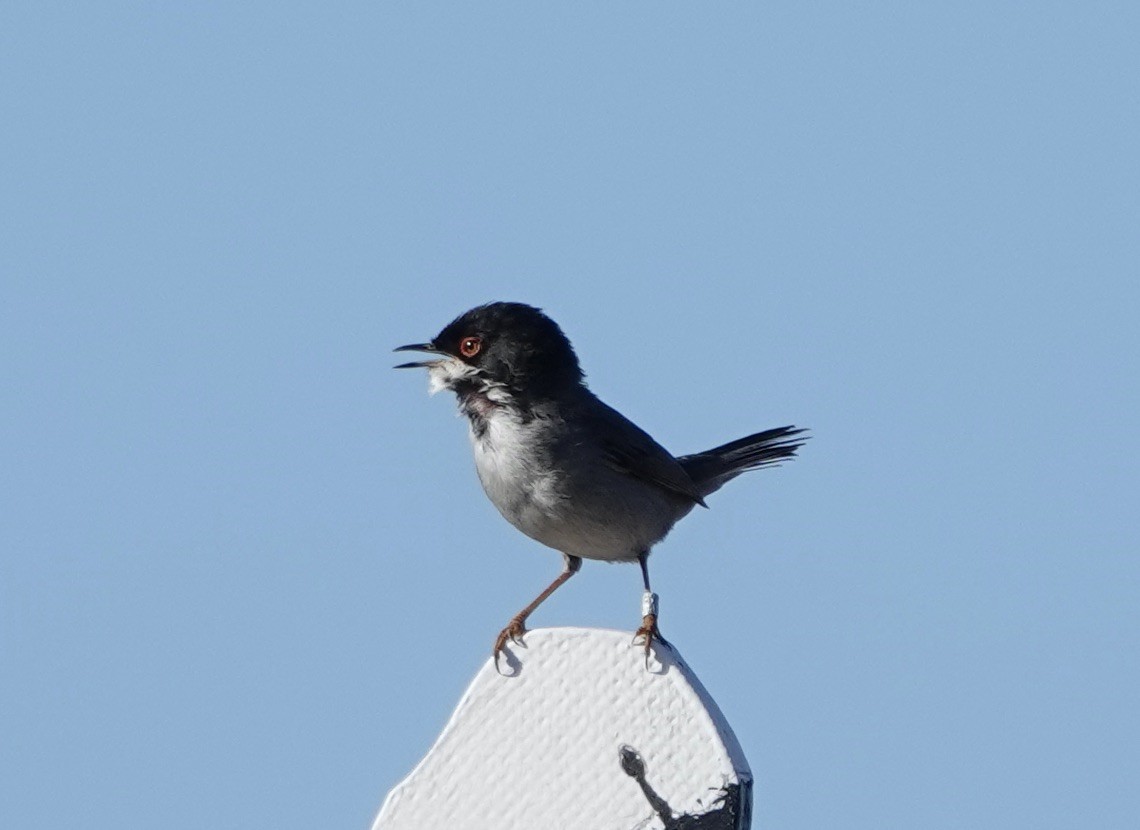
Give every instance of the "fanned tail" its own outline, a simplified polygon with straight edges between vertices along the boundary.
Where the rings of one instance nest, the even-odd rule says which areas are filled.
[[[749,470],[778,465],[782,461],[793,458],[808,436],[798,437],[807,431],[790,425],[760,432],[703,452],[681,457],[677,460],[688,474],[703,497],[717,490],[725,483],[740,474]]]

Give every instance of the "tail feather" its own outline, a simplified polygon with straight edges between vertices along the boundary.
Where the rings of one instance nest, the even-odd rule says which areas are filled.
[[[806,440],[808,436],[798,437],[807,430],[789,425],[760,432],[700,453],[680,457],[678,461],[692,480],[703,497],[715,491],[728,481],[745,471],[778,464],[793,457]]]

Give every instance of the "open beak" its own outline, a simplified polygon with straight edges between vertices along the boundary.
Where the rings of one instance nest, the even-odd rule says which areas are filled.
[[[438,349],[431,343],[425,343],[421,344],[412,344],[401,346],[395,349],[394,352],[409,351],[415,351],[437,353]],[[409,362],[397,365],[393,368],[414,368],[431,367],[439,361],[433,360],[417,361]]]

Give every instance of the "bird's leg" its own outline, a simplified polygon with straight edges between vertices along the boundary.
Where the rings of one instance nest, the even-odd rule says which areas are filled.
[[[579,557],[564,554],[565,562],[564,568],[557,578],[528,605],[511,619],[508,624],[498,635],[493,650],[493,657],[497,671],[499,657],[508,640],[520,644],[522,635],[526,632],[525,623],[530,614],[558,588],[579,570],[583,559]]]
[[[641,567],[643,577],[644,593],[642,599],[642,611],[643,617],[641,626],[634,635],[635,644],[640,637],[643,641],[647,666],[652,644],[655,639],[662,643],[666,642],[660,633],[657,625],[658,611],[658,596],[651,590],[647,564],[648,550],[638,554],[638,560]]]

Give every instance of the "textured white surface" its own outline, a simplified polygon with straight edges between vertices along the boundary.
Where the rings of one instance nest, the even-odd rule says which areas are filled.
[[[658,647],[647,672],[642,648],[632,647],[630,632],[593,629],[561,628],[529,631],[523,647],[510,645],[510,664],[501,663],[510,676],[499,675],[490,661],[480,670],[432,749],[408,777],[389,793],[372,830],[563,830],[627,830],[663,827],[636,781],[622,771],[618,748],[629,744],[645,761],[647,781],[676,813],[707,813],[726,786],[751,777],[738,744],[714,703],[673,650]]]

